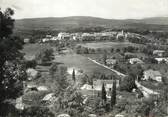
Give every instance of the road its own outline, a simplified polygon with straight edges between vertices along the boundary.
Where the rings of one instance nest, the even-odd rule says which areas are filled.
[[[147,88],[142,85],[137,81],[135,81],[136,86],[141,90],[144,96],[148,98],[150,95],[159,95],[159,93],[151,89]]]
[[[109,67],[104,65],[100,63],[95,60],[94,60],[89,57],[88,58],[89,60],[97,64],[98,65],[110,70],[114,72],[118,75],[124,77],[126,77],[126,75],[120,72],[110,68]]]

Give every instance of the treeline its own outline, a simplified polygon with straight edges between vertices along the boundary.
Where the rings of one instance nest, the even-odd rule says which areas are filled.
[[[168,32],[164,31],[165,32],[161,31],[160,32],[158,31],[152,31],[151,34],[156,38],[168,38]]]
[[[74,33],[78,32],[85,33],[97,32],[101,32],[105,30],[106,28],[105,27],[97,26],[95,27],[81,27],[75,28],[71,29],[73,28],[69,29],[66,29],[66,32],[70,33]]]
[[[22,38],[30,38],[31,43],[32,42],[36,42],[40,39],[46,37],[46,35],[53,35],[57,36],[59,32],[58,30],[51,30],[47,29],[49,30],[39,29],[35,29],[33,30],[22,30],[20,31],[16,30],[13,35],[17,35],[21,37]]]
[[[132,28],[126,28],[122,27],[124,28],[118,28],[108,29],[108,31],[118,31],[116,32],[124,30],[122,31],[126,32],[135,33],[139,34],[144,35],[150,34],[150,30],[146,29]]]
[[[107,51],[111,53],[117,52],[115,53],[123,53],[127,52],[134,53],[141,51],[145,51],[147,49],[145,48],[146,49],[141,49],[138,47],[131,46],[120,48],[115,48],[111,47],[113,48],[103,49],[100,48],[96,49],[90,48],[79,45],[77,46],[76,47],[76,53],[79,54],[93,54],[100,53],[104,53],[104,51]]]
[[[138,33],[136,34],[146,35],[150,34],[150,30],[146,29],[142,29],[134,28],[128,28],[130,29],[125,29],[124,31],[132,33]]]
[[[150,40],[143,37],[129,37],[127,38],[129,42],[140,44],[145,44],[150,42]]]

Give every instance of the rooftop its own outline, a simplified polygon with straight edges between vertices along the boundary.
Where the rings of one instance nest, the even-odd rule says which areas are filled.
[[[155,76],[161,76],[161,73],[159,71],[155,71],[151,69],[144,71],[145,74],[153,74]]]

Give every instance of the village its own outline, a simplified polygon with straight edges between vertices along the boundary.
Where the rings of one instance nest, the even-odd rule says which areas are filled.
[[[46,37],[35,43],[33,45],[38,46],[51,46],[53,53],[53,59],[51,59],[51,68],[38,62],[36,55],[24,56],[30,61],[37,61],[37,66],[33,68],[27,68],[28,79],[25,83],[25,95],[24,95],[18,99],[20,100],[16,106],[19,110],[20,109],[26,108],[32,105],[37,104],[37,100],[32,99],[32,96],[35,97],[38,95],[43,95],[40,99],[40,101],[38,97],[38,105],[46,106],[52,108],[59,98],[57,96],[52,90],[52,85],[45,82],[54,82],[46,77],[51,77],[47,72],[51,69],[54,64],[56,68],[61,67],[59,68],[65,67],[66,72],[69,83],[75,88],[77,92],[81,94],[83,101],[82,103],[88,113],[92,116],[104,116],[103,112],[98,113],[98,107],[94,108],[95,100],[97,98],[101,98],[103,87],[104,87],[106,93],[105,96],[105,100],[107,97],[107,106],[112,97],[111,93],[114,87],[116,87],[117,94],[116,95],[116,107],[112,112],[116,114],[110,115],[115,117],[136,116],[144,116],[137,113],[136,109],[139,105],[137,104],[145,100],[153,100],[157,108],[157,103],[159,99],[162,94],[164,89],[167,82],[167,62],[168,64],[167,50],[165,49],[153,47],[150,51],[145,51],[147,46],[151,44],[148,40],[143,44],[129,42],[130,38],[144,39],[145,37],[138,34],[121,31],[117,32],[87,33],[64,33],[60,32],[57,36],[46,35]],[[29,39],[25,39],[26,47],[27,48],[32,45],[29,41]],[[129,108],[124,106],[125,110],[118,110],[118,108],[121,108],[123,101]],[[63,45],[59,49],[54,46],[58,43]],[[42,78],[46,80],[41,83]],[[42,51],[41,47],[37,47]],[[57,63],[61,63],[60,65],[56,65]],[[99,107],[99,108],[103,108],[103,105]],[[108,106],[104,108],[111,108]],[[37,51],[36,49],[31,51]],[[83,64],[89,64],[87,66]],[[89,65],[93,67],[91,69]],[[134,79],[133,81],[130,79]]]
[[[149,1],[111,0],[70,0],[72,1],[64,0],[60,1],[56,0],[50,0],[46,1],[42,0],[14,0],[2,0],[0,3],[0,117],[168,117],[168,32],[167,1]]]
[[[59,36],[45,35],[47,36],[39,41],[44,43],[45,42],[51,41],[62,40],[67,40],[82,41],[97,41],[110,40],[112,41],[116,39],[122,41],[126,39],[128,38],[126,37],[135,38],[143,38],[143,36],[133,33],[126,33],[122,30],[123,31],[120,31],[116,32],[118,31],[104,32],[98,32],[100,33],[95,32],[91,33],[71,33],[61,32],[57,35]],[[30,39],[29,38],[25,38],[25,42],[28,42]]]

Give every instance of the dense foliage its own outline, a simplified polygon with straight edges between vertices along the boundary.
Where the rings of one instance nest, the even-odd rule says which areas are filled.
[[[40,51],[41,52],[36,55],[36,60],[37,60],[39,64],[45,64],[51,62],[54,58],[54,53],[53,55],[54,52],[52,48],[50,49],[44,49]]]
[[[0,11],[0,95],[0,108],[2,108],[2,106],[1,106],[4,101],[4,100],[8,99],[15,98],[22,93],[22,81],[26,79],[26,76],[25,69],[23,66],[23,55],[20,51],[22,48],[23,42],[19,37],[15,37],[11,36],[14,26],[14,19],[12,19],[12,14],[13,16],[14,12],[12,9],[9,8],[4,11],[5,12]],[[5,108],[4,105],[3,108]]]
[[[135,80],[132,76],[131,76],[124,78],[124,79],[121,84],[120,87],[121,92],[122,91],[126,91],[131,92],[135,87],[136,89]]]
[[[111,106],[113,107],[116,103],[116,81],[114,80],[112,89],[111,98]]]

